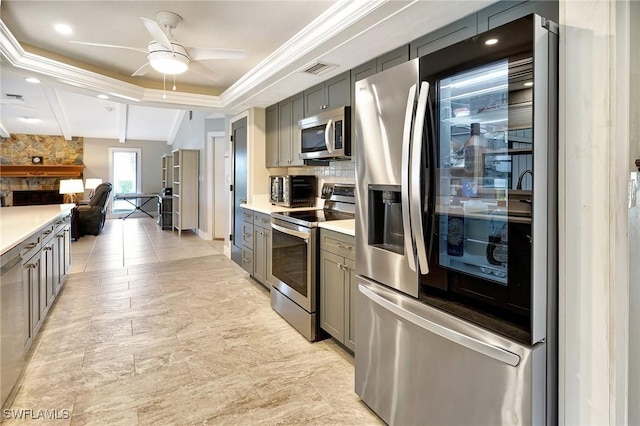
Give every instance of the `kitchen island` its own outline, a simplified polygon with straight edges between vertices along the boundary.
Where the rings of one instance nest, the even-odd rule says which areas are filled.
[[[0,371],[0,402],[3,406],[13,393],[14,387],[25,365],[26,357],[31,345],[62,286],[71,262],[71,214],[74,204],[48,205],[10,207],[0,208],[0,279],[1,283],[0,300]]]

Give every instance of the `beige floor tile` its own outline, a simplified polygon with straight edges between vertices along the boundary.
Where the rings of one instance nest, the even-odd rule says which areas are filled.
[[[72,271],[80,271],[69,276],[29,353],[30,362],[11,408],[42,407],[68,411],[69,417],[52,424],[76,425],[199,424],[285,424],[378,425],[382,423],[353,393],[354,368],[352,355],[331,339],[310,344],[271,308],[268,291],[222,254],[222,243],[203,241],[191,232],[178,233],[159,230],[154,220],[131,218],[124,220],[108,220],[100,236],[86,236],[72,243]],[[4,425],[23,424],[9,419]]]

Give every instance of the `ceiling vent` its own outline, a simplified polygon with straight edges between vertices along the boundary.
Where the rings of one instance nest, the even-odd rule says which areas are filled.
[[[303,68],[302,72],[309,74],[315,75],[319,75],[327,72],[337,67],[337,65],[319,62],[315,62]]]

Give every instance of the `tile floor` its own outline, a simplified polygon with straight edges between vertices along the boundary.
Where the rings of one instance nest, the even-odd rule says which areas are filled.
[[[353,393],[354,361],[351,355],[331,339],[310,344],[270,308],[268,291],[222,254],[221,242],[207,242],[188,232],[180,237],[168,230],[161,231],[152,219],[130,219],[109,220],[100,236],[84,236],[72,244],[72,270],[28,355],[30,359],[11,409],[52,410],[64,419],[32,422],[36,424],[84,425],[89,424],[141,425],[206,424],[292,424],[368,425],[382,423]],[[4,425],[22,424],[10,418]]]

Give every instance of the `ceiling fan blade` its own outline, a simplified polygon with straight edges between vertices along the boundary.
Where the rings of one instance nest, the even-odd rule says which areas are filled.
[[[136,51],[147,54],[148,53],[147,49],[135,47],[116,45],[89,42],[77,41],[69,41],[70,43],[77,44],[92,46],[101,47],[114,48],[131,50]]]
[[[147,62],[135,71],[132,75],[132,77],[135,76],[140,76],[144,75],[151,70],[151,66],[150,63]]]
[[[187,50],[189,54],[190,59],[195,60],[222,59],[242,59],[247,56],[247,52],[243,50],[228,49],[210,48],[192,47],[188,47]]]
[[[220,81],[220,76],[213,71],[202,64],[198,62],[192,60],[189,64],[189,71],[192,71],[204,77],[209,79],[214,82]]]
[[[173,47],[168,37],[157,22],[147,18],[141,17],[142,20],[147,30],[151,35],[155,41],[168,50],[173,51]]]

